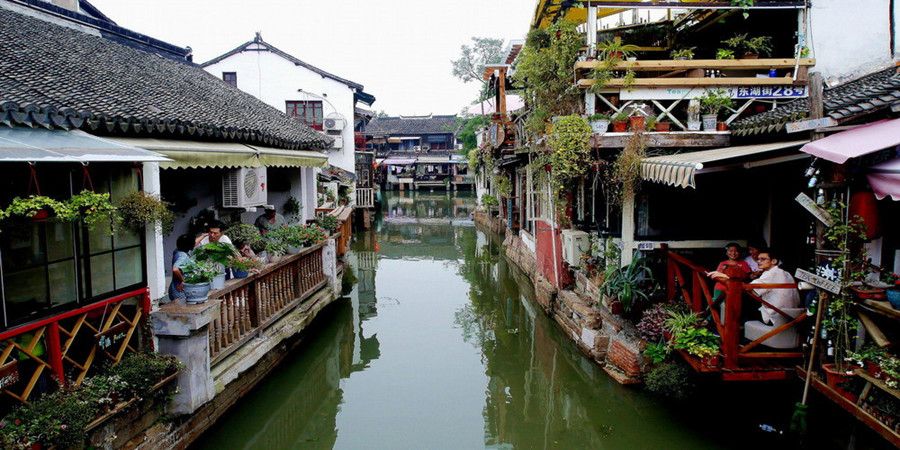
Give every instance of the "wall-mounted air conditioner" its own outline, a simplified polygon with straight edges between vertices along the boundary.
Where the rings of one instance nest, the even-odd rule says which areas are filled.
[[[323,129],[327,131],[341,131],[345,127],[346,123],[345,119],[340,114],[336,113],[332,113],[324,118],[323,123]]]
[[[267,202],[267,192],[266,167],[260,167],[256,168],[241,168],[228,170],[223,177],[222,190],[223,207],[228,208],[244,208],[265,205]]]
[[[416,145],[416,146],[413,147],[413,150],[416,151],[421,151],[421,146]]]
[[[343,137],[340,135],[335,135],[329,134],[328,136],[333,138],[334,140],[331,147],[334,149],[342,149],[343,147]]]
[[[563,260],[573,267],[578,267],[581,263],[581,258],[582,254],[590,249],[590,243],[589,234],[583,231],[567,229],[562,231],[562,248]]]

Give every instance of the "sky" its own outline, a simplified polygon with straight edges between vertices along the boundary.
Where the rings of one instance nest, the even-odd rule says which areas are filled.
[[[466,84],[452,76],[451,61],[459,57],[461,44],[471,44],[472,36],[498,38],[505,40],[524,38],[537,0],[456,0],[434,1],[412,0],[253,0],[89,0],[92,4],[119,25],[175,45],[192,47],[195,62],[202,63],[253,39],[255,32],[261,32],[265,41],[303,61],[336,75],[363,85],[366,91],[377,98],[371,109],[397,115],[457,114],[475,99],[479,87],[473,82]]]

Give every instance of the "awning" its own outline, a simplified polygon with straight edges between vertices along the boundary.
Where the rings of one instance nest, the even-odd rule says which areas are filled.
[[[695,187],[694,175],[703,171],[712,171],[712,168],[705,168],[705,163],[719,162],[731,159],[752,156],[769,156],[764,153],[804,145],[809,140],[800,140],[798,141],[769,143],[756,145],[727,147],[702,151],[644,158],[641,163],[641,177],[645,180],[663,183],[671,186],[690,187]],[[788,157],[752,162],[745,162],[738,167],[748,168],[807,157],[806,155],[793,155]]]
[[[7,162],[21,161],[26,162],[163,162],[172,161],[163,155],[132,146],[114,142],[108,139],[96,137],[79,130],[68,131],[55,129],[36,129],[21,127],[0,127],[0,161]]]
[[[491,114],[495,112],[494,102],[495,104],[495,98],[491,98],[481,103],[469,107],[467,111],[469,114],[478,115],[482,114],[482,106],[484,107],[483,114]],[[506,108],[507,112],[512,112],[520,109],[524,107],[524,101],[521,96],[514,94],[506,94]]]
[[[840,164],[845,163],[848,159],[864,155],[895,146],[900,145],[900,118],[891,120],[883,120],[834,134],[824,138],[810,142],[801,148],[803,152]]]
[[[288,150],[257,146],[247,146],[259,151],[258,157],[262,164],[268,167],[326,167],[328,164],[328,157],[321,153],[315,151],[303,150]]]
[[[261,167],[265,166],[286,167],[323,167],[327,165],[327,156],[314,151],[286,150],[260,146],[251,146],[238,143],[136,138],[110,138],[115,142],[154,151],[167,156],[175,161],[160,163],[161,169]]]
[[[388,143],[400,143],[402,142],[400,138],[388,138]]]
[[[397,139],[404,140],[418,140],[421,138],[418,136],[402,136]]]
[[[381,164],[386,165],[410,165],[416,163],[416,158],[385,158]]]
[[[889,195],[894,201],[900,201],[900,158],[883,162],[868,168],[866,177],[877,198],[882,199]]]

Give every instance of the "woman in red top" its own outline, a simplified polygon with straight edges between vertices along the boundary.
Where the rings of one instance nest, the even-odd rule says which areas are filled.
[[[731,242],[726,245],[726,255],[728,259],[720,263],[715,272],[708,272],[707,276],[717,281],[714,290],[713,299],[713,304],[717,304],[720,299],[725,295],[726,288],[723,282],[727,277],[724,273],[725,269],[730,266],[738,267],[742,270],[744,279],[748,278],[752,271],[747,262],[741,259],[741,248],[739,244]]]

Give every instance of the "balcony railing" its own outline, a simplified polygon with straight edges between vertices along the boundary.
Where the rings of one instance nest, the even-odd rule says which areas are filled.
[[[634,71],[638,75],[628,87],[684,87],[707,86],[795,86],[806,85],[808,81],[807,73],[809,68],[815,65],[815,59],[808,58],[796,59],[771,58],[767,59],[702,60],[654,60],[624,61],[617,64],[613,71]],[[578,80],[578,86],[584,88],[594,85],[596,80],[586,78],[591,70],[604,63],[601,61],[584,61],[575,63],[575,68],[583,77]],[[613,78],[603,87],[616,88],[625,87],[625,78]],[[759,77],[756,75],[768,75],[773,68],[780,76],[771,76]]]
[[[247,277],[230,281],[225,288],[210,293],[210,299],[220,299],[222,303],[219,317],[213,320],[209,333],[211,363],[214,364],[240,347],[244,343],[315,293],[328,282],[323,268],[322,255],[323,242],[305,249],[296,255],[287,255],[279,262],[271,265],[259,273]]]
[[[361,188],[357,187],[356,190],[356,200],[357,206],[361,207],[368,208],[374,207],[374,200],[375,196],[373,188]]]

